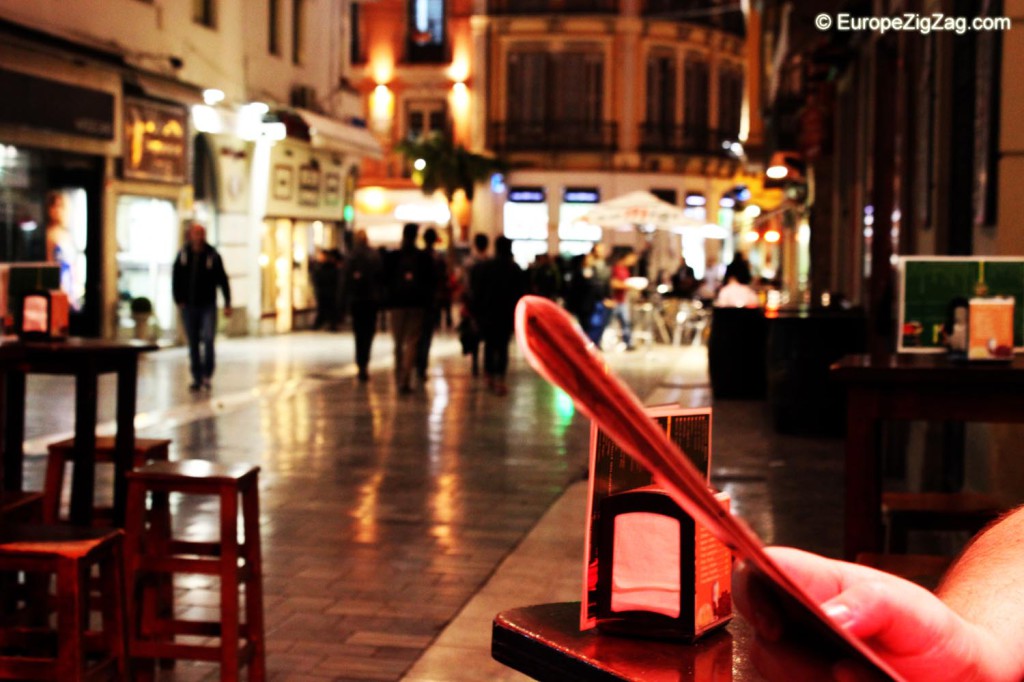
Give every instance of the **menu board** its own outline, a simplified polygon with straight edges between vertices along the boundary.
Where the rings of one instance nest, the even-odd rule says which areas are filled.
[[[609,496],[652,486],[655,481],[653,473],[628,454],[592,422],[590,444],[590,467],[587,524],[585,535],[583,595],[582,599],[581,630],[596,626],[599,544],[596,540],[599,532],[601,502]],[[711,408],[684,409],[674,406],[648,408],[647,413],[664,431],[668,438],[684,452],[698,470],[704,474],[705,481],[709,480],[711,456]]]
[[[1014,322],[1014,346],[1017,351],[1024,350],[1024,259],[1008,257],[962,257],[917,256],[901,258],[898,265],[899,285],[897,332],[897,351],[902,352],[944,352],[943,329],[949,315],[951,302],[957,299],[967,300],[976,297],[1013,297],[1015,301]]]

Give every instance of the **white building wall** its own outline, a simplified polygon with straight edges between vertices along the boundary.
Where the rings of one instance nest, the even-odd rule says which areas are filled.
[[[225,91],[230,99],[244,97],[243,51],[242,42],[247,30],[242,18],[252,16],[247,12],[243,13],[242,0],[218,0],[216,28],[208,29],[192,22],[190,2],[156,0],[151,3],[127,0],[0,0],[0,16],[16,23],[41,30],[84,45],[123,54],[128,62],[141,70],[164,74],[201,87],[215,87]],[[181,59],[181,68],[173,68],[171,57]]]
[[[349,3],[330,0],[280,0],[279,31],[279,54],[271,54],[269,50],[269,0],[247,0],[245,42],[246,78],[250,97],[288,105],[293,87],[300,85],[314,88],[316,95],[316,103],[326,113],[336,113],[338,103],[337,92],[341,75]],[[302,2],[304,21],[303,32],[305,44],[301,63],[293,63],[293,2]],[[318,106],[306,106],[313,110]]]
[[[350,2],[330,0],[280,0],[279,56],[269,54],[269,0],[217,0],[215,28],[207,28],[192,21],[192,3],[179,0],[73,0],[0,0],[0,17],[86,45],[124,55],[127,62],[141,70],[173,76],[187,83],[224,90],[230,103],[258,99],[288,105],[293,85],[305,85],[315,88],[319,102],[330,114],[340,78]],[[293,2],[303,2],[305,20],[304,31],[305,48],[302,64],[292,63]],[[171,58],[181,59],[181,68],[171,65]]]

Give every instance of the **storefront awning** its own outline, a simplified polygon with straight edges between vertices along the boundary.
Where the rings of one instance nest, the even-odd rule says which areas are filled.
[[[134,72],[125,76],[125,83],[133,85],[139,89],[143,95],[153,98],[188,105],[203,104],[202,88],[192,84],[156,74],[151,74],[140,72]]]
[[[297,107],[295,111],[309,128],[311,142],[313,146],[340,152],[379,159],[383,157],[383,151],[378,141],[366,128],[346,123]]]

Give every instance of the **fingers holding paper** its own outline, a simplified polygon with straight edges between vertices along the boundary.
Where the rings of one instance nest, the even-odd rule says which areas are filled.
[[[779,567],[817,603],[834,624],[860,639],[909,681],[1000,679],[989,642],[991,634],[962,618],[931,592],[906,580],[866,567],[826,558],[795,549],[774,547],[766,550]],[[789,636],[785,620],[770,591],[749,568],[741,564],[734,575],[734,594],[737,606],[756,632],[756,644],[751,656],[758,668],[772,680],[793,679],[797,670],[803,672],[798,679],[847,680],[876,679],[851,661],[828,661]]]

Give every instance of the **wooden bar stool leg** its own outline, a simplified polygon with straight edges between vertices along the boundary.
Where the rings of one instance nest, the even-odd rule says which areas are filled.
[[[150,496],[151,505],[149,513],[150,527],[150,537],[153,543],[153,550],[159,556],[170,555],[170,544],[172,540],[172,522],[170,512],[169,492],[154,489]],[[174,588],[173,573],[163,572],[151,577],[154,586],[149,591],[151,612],[157,620],[170,620],[174,618]],[[172,658],[159,659],[159,668],[169,671],[175,667],[176,660]],[[160,638],[164,641],[173,642],[174,634],[168,634]]]
[[[252,682],[263,682],[266,678],[266,661],[263,614],[261,548],[258,486],[255,481],[242,493],[245,549],[245,562],[249,572],[245,595],[246,619],[247,636],[252,648],[249,677]]]
[[[43,522],[47,524],[57,523],[59,516],[64,477],[64,472],[66,460],[61,453],[52,452],[48,455],[44,483],[43,518]]]
[[[238,512],[238,488],[222,484],[220,491],[221,583],[220,588],[221,630],[221,680],[234,682],[239,679],[240,666],[239,645],[240,630],[239,625],[240,616],[239,609],[238,530],[237,526]]]
[[[146,519],[145,503],[146,499],[146,489],[136,482],[129,482],[126,505],[126,531],[124,548],[125,556],[127,595],[126,603],[128,640],[128,652],[130,657],[138,641],[138,633],[142,625],[143,611],[141,607],[144,590],[143,580],[139,573],[139,567],[144,551],[144,535]],[[153,671],[153,662],[149,659],[131,658],[129,664],[134,680],[151,680]]]
[[[82,582],[80,574],[81,569],[78,560],[62,558],[57,560],[56,576],[57,588],[57,630],[58,636],[57,679],[64,680],[81,680],[84,666],[84,654],[82,647],[83,617],[86,612],[86,597],[81,589]]]
[[[124,560],[121,545],[115,545],[111,551],[111,556],[102,561],[99,568],[101,589],[103,593],[102,606],[102,627],[104,635],[105,647],[116,660],[116,679],[127,680],[127,659],[124,587],[125,583],[123,570]]]

